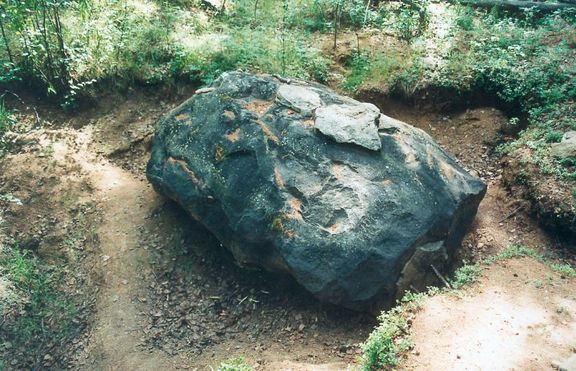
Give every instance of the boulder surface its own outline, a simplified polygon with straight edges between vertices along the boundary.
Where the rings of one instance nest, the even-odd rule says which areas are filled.
[[[405,290],[412,287],[419,289],[436,282],[435,270],[442,272],[447,269],[486,191],[485,184],[465,171],[424,132],[380,113],[376,106],[339,95],[324,86],[300,81],[284,83],[272,77],[230,72],[224,74],[207,89],[203,89],[158,122],[147,175],[156,190],[174,200],[215,235],[231,252],[239,264],[288,273],[319,299],[353,309],[374,311],[390,305]]]

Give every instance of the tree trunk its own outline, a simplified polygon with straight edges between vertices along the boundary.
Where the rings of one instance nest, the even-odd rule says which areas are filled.
[[[339,25],[340,17],[341,0],[337,1],[334,23],[334,32],[333,49],[336,50],[337,46],[337,38]]]
[[[11,64],[14,64],[14,62],[10,47],[8,38],[5,31],[4,23],[2,20],[1,14],[4,13],[4,9],[0,5],[0,28],[5,45],[6,50]]]
[[[364,17],[363,23],[363,27],[365,26],[368,18],[368,14],[372,1],[373,0],[367,0],[367,2]]]
[[[254,11],[254,16],[255,20],[257,18],[257,14],[258,8],[259,0],[255,0]]]
[[[55,65],[50,45],[48,38],[46,26],[46,3],[45,1],[40,4],[40,10],[42,13],[43,22],[41,24],[38,15],[38,8],[34,9],[33,16],[33,22],[35,23],[37,30],[40,34],[39,38],[41,43],[44,45],[46,56],[46,61],[44,64],[46,71],[47,78],[47,82],[50,86],[54,83],[55,77]]]
[[[58,43],[58,48],[60,56],[59,64],[60,70],[60,78],[64,87],[69,88],[70,73],[68,67],[68,54],[66,50],[63,34],[63,30],[58,9],[58,4],[53,4],[54,25],[55,31]]]

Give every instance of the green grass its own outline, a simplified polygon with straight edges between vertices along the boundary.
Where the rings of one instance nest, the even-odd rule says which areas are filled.
[[[553,262],[549,264],[549,265],[552,271],[556,272],[562,275],[563,276],[571,278],[576,278],[576,270],[570,265],[566,263],[559,263]]]
[[[374,370],[387,369],[396,366],[401,360],[404,354],[412,348],[412,344],[409,337],[409,327],[408,319],[421,308],[422,300],[430,294],[426,293],[415,294],[408,291],[398,303],[396,307],[382,313],[378,318],[379,324],[373,331],[362,347],[363,354],[361,359],[362,369],[367,371]]]
[[[68,336],[73,329],[73,320],[77,313],[77,308],[71,297],[61,290],[62,278],[61,269],[41,261],[30,253],[20,251],[17,246],[12,247],[4,247],[0,252],[0,273],[8,280],[12,294],[6,297],[0,298],[0,309],[5,318],[10,317],[9,324],[2,329],[2,338],[12,343],[15,348],[26,349],[27,353],[31,355],[35,354],[49,343],[57,343]]]
[[[12,114],[4,104],[4,100],[0,96],[0,155],[1,155],[7,144],[4,140],[4,135],[10,128],[14,123],[14,119]]]
[[[469,264],[465,263],[463,266],[456,270],[454,274],[454,279],[450,282],[453,289],[457,290],[465,286],[477,281],[481,274],[481,269],[480,265],[476,264]]]
[[[514,258],[530,257],[535,259],[539,261],[543,261],[544,260],[543,256],[534,249],[525,245],[517,244],[510,245],[496,256],[496,260],[504,260]]]
[[[354,54],[349,64],[346,77],[341,84],[342,89],[349,91],[356,91],[363,83],[368,82],[372,85],[399,91],[403,92],[413,91],[419,78],[419,73],[418,68],[413,66],[417,61],[417,57],[411,55],[404,57],[400,54],[400,50],[395,48],[390,48],[385,51],[375,54],[370,53]]]
[[[253,368],[249,365],[248,365],[243,357],[237,357],[220,363],[217,369],[219,371],[253,371]]]
[[[488,265],[498,261],[516,258],[521,258],[528,257],[536,260],[548,266],[549,269],[560,274],[565,277],[570,278],[576,278],[576,271],[570,264],[548,258],[534,249],[528,246],[520,244],[512,244],[497,255],[486,259],[476,264],[483,264]]]

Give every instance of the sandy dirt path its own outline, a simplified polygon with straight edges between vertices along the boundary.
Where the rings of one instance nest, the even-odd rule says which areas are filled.
[[[89,355],[84,367],[88,369],[101,370],[164,370],[176,368],[174,358],[170,359],[163,353],[144,350],[138,346],[141,341],[143,306],[137,295],[144,290],[146,283],[141,280],[141,271],[150,268],[146,266],[147,252],[138,246],[138,232],[154,205],[155,193],[149,184],[140,180],[106,160],[96,157],[86,149],[91,137],[89,127],[79,134],[80,150],[73,156],[87,174],[98,192],[95,196],[103,212],[103,221],[98,231],[100,243],[104,282],[99,292],[96,317],[90,337]]]
[[[522,258],[497,263],[484,269],[483,276],[479,283],[458,295],[440,295],[427,300],[422,311],[416,315],[411,331],[415,347],[401,368],[410,370],[553,370],[553,364],[558,364],[571,356],[576,338],[576,293],[573,280],[562,278],[560,274],[551,272],[547,266],[530,258]]]

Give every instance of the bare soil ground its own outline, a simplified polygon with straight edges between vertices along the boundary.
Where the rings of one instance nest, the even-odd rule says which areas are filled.
[[[87,257],[79,263],[86,281],[85,300],[92,303],[81,320],[83,330],[61,350],[58,365],[46,361],[44,367],[96,370],[129,369],[187,369],[210,370],[224,360],[241,355],[257,370],[343,370],[353,366],[360,352],[359,347],[376,323],[373,317],[320,304],[290,279],[264,272],[240,270],[211,234],[187,217],[175,204],[157,195],[143,177],[154,121],[190,94],[185,89],[171,96],[133,92],[126,96],[113,96],[79,114],[65,115],[40,110],[41,117],[51,121],[45,128],[17,136],[12,153],[2,161],[2,193],[11,193],[24,201],[22,206],[1,204],[8,226],[7,237],[20,240],[36,239],[47,256],[67,234],[63,228],[75,219],[65,210],[89,202],[100,216],[96,231],[98,243],[81,253]],[[408,369],[549,369],[552,361],[569,356],[576,334],[576,282],[551,272],[547,266],[527,258],[502,262],[486,268],[480,283],[458,297],[444,294],[428,299],[411,327],[416,347],[402,367]],[[493,108],[478,108],[451,115],[425,113],[391,102],[379,102],[383,112],[426,130],[469,169],[485,179],[489,185],[488,194],[481,205],[476,221],[463,244],[462,257],[470,261],[496,254],[511,243],[524,243],[554,257],[563,251],[563,241],[545,233],[525,214],[524,204],[502,188],[500,164],[492,153],[506,118]],[[56,227],[40,234],[42,223],[34,221],[35,214],[43,222],[57,217]],[[24,364],[16,362],[9,367],[24,368]]]
[[[576,281],[550,271],[548,266],[529,257],[499,262],[484,268],[481,279],[468,290],[464,290],[460,295],[443,294],[427,299],[410,327],[415,348],[400,368],[412,370],[539,370],[554,369],[553,364],[568,358],[575,352],[576,326]],[[500,112],[489,107],[482,107],[450,115],[422,116],[387,103],[383,110],[430,133],[439,143],[456,157],[465,167],[483,177],[488,182],[488,192],[480,207],[476,221],[464,241],[463,258],[474,261],[496,254],[511,244],[521,244],[533,247],[549,257],[568,255],[568,243],[543,231],[526,213],[528,209],[526,201],[516,198],[505,190],[502,184],[502,170],[492,151],[500,138],[500,130],[507,120]]]
[[[428,299],[411,326],[415,347],[404,364],[402,369],[427,370],[445,369],[456,370],[542,370],[553,369],[553,363],[569,357],[573,351],[576,329],[576,296],[573,285],[556,273],[551,273],[548,267],[530,258],[523,258],[498,263],[485,268],[480,283],[458,296],[442,295]]]

